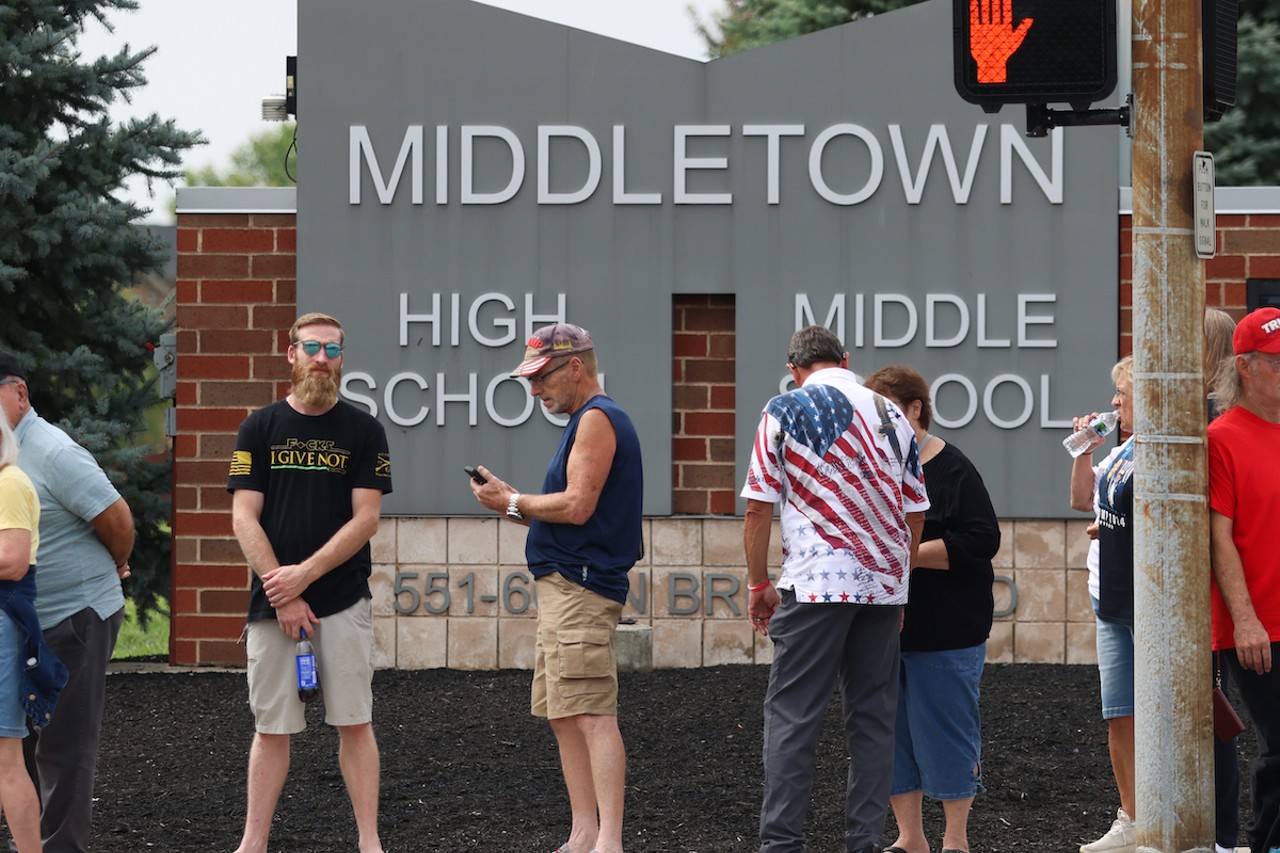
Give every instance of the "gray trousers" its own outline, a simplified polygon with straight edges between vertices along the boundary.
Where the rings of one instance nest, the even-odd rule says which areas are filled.
[[[840,686],[849,763],[845,810],[845,850],[849,853],[880,849],[891,789],[899,663],[900,606],[796,603],[793,592],[784,589],[781,604],[771,619],[768,631],[774,643],[774,657],[765,700],[763,740],[764,796],[760,820],[761,853],[804,853],[804,827],[809,808],[816,752],[824,715],[836,684]]]
[[[92,608],[86,608],[44,631],[46,643],[68,669],[70,675],[49,725],[24,739],[24,754],[41,802],[41,829],[44,853],[82,853],[89,849],[92,805],[106,689],[105,675],[124,617],[123,608],[103,621]]]

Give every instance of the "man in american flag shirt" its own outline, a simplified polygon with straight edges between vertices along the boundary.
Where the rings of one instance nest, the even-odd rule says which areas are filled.
[[[799,853],[805,849],[804,825],[808,810],[816,747],[825,711],[836,683],[840,688],[850,763],[846,799],[845,846],[847,853],[879,853],[890,792],[899,665],[898,632],[927,502],[916,438],[905,417],[893,403],[863,387],[848,369],[848,354],[837,337],[824,326],[809,326],[792,336],[787,365],[798,388],[769,401],[760,420],[743,495],[748,502],[743,531],[749,590],[748,615],[754,630],[773,639],[774,655],[764,707],[764,796],[760,820],[761,853]],[[782,571],[775,588],[768,574],[768,554],[774,504],[781,505]]]

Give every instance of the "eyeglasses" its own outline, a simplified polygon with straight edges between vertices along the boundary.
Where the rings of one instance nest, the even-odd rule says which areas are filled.
[[[308,356],[315,356],[323,349],[327,358],[332,359],[336,359],[342,356],[344,348],[343,344],[335,343],[323,343],[313,340],[306,340],[292,342],[292,346],[300,346],[304,353]]]
[[[531,384],[544,385],[548,377],[558,371],[571,364],[571,359],[554,368],[545,372],[529,377],[528,380]]]
[[[0,380],[0,386],[18,383],[22,380],[15,378],[9,378]]]

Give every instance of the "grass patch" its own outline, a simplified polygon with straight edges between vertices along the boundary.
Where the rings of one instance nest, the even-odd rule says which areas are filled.
[[[125,618],[111,659],[116,660],[161,656],[168,657],[170,626],[168,602],[162,598],[158,601],[159,611],[152,611],[145,632],[141,627],[137,619],[135,603],[131,600],[126,600]]]

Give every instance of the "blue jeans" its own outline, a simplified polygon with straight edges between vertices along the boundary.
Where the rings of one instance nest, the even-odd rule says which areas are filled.
[[[959,649],[922,652],[902,652],[901,659],[892,790],[893,796],[918,791],[936,800],[955,800],[971,798],[981,790],[979,686],[985,662],[986,642],[976,646]]]
[[[1134,626],[1111,622],[1098,618],[1096,633],[1097,654],[1101,686],[1102,715],[1105,719],[1135,715],[1134,682]],[[1093,599],[1095,614],[1098,606],[1097,599]]]
[[[0,737],[21,739],[27,736],[26,715],[20,700],[22,685],[21,675],[23,664],[22,650],[25,642],[26,634],[6,613],[0,610]]]

